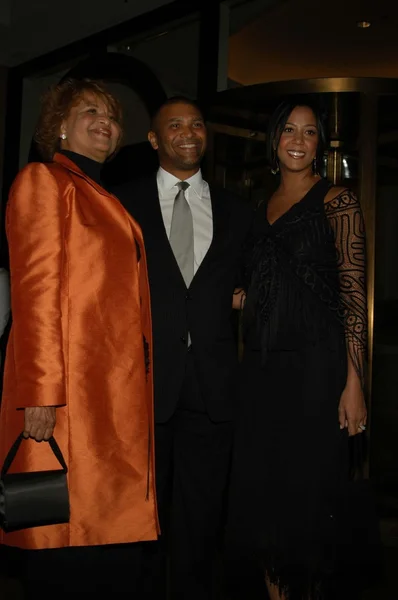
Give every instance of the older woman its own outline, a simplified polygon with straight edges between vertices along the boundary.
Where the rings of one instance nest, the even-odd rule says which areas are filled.
[[[100,177],[102,164],[116,152],[121,138],[121,109],[116,99],[99,82],[67,80],[49,90],[44,99],[36,137],[40,149],[48,163],[30,163],[18,175],[11,189],[7,210],[7,236],[9,241],[13,323],[7,352],[0,422],[0,460],[4,457],[19,433],[23,430],[26,437],[13,464],[13,471],[29,471],[59,468],[47,443],[38,443],[54,434],[69,467],[70,523],[63,525],[50,525],[2,535],[0,541],[4,544],[37,551],[27,553],[29,594],[49,592],[53,580],[58,597],[70,597],[71,589],[94,593],[96,587],[115,591],[131,579],[133,542],[157,539],[158,529],[153,473],[153,407],[151,361],[151,324],[145,252],[141,230],[115,197],[102,189]]]

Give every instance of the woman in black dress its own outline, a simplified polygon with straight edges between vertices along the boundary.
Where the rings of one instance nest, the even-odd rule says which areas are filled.
[[[349,523],[343,522],[344,495],[348,479],[348,437],[365,431],[367,415],[363,392],[367,335],[367,318],[365,276],[365,240],[363,220],[359,203],[349,188],[332,186],[318,175],[317,166],[323,155],[324,132],[318,111],[304,100],[292,100],[279,105],[270,122],[269,149],[274,172],[280,174],[280,185],[270,199],[258,207],[247,250],[245,291],[235,296],[235,304],[244,301],[245,350],[242,365],[242,391],[232,472],[227,538],[230,547],[261,564],[271,600],[313,600],[324,597],[325,581],[330,581],[339,559],[339,547],[347,544]]]

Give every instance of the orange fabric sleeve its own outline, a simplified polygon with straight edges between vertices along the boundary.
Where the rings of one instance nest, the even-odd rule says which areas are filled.
[[[66,404],[66,368],[64,340],[67,323],[67,298],[61,289],[64,278],[66,254],[64,234],[68,213],[65,196],[60,195],[59,187],[50,167],[39,163],[32,163],[23,169],[17,177],[12,187],[7,208],[6,225],[10,256],[12,327],[12,356],[6,358],[14,362],[16,381],[16,391],[12,400],[15,409],[33,406],[58,406]]]

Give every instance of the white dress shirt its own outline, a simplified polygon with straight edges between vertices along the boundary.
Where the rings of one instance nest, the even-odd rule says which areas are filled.
[[[194,237],[194,272],[195,274],[200,265],[210,246],[213,235],[213,224],[212,209],[209,185],[204,181],[200,170],[194,175],[185,181],[189,183],[189,187],[185,192],[185,196],[192,212]],[[174,204],[174,201],[179,189],[176,184],[181,180],[160,167],[157,174],[157,183],[160,205],[164,224],[168,239],[169,238]]]

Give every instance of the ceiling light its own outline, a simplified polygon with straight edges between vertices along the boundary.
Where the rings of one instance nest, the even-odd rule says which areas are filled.
[[[371,26],[371,22],[370,21],[362,20],[357,22],[357,27],[360,28],[364,28],[362,29],[369,28]]]

